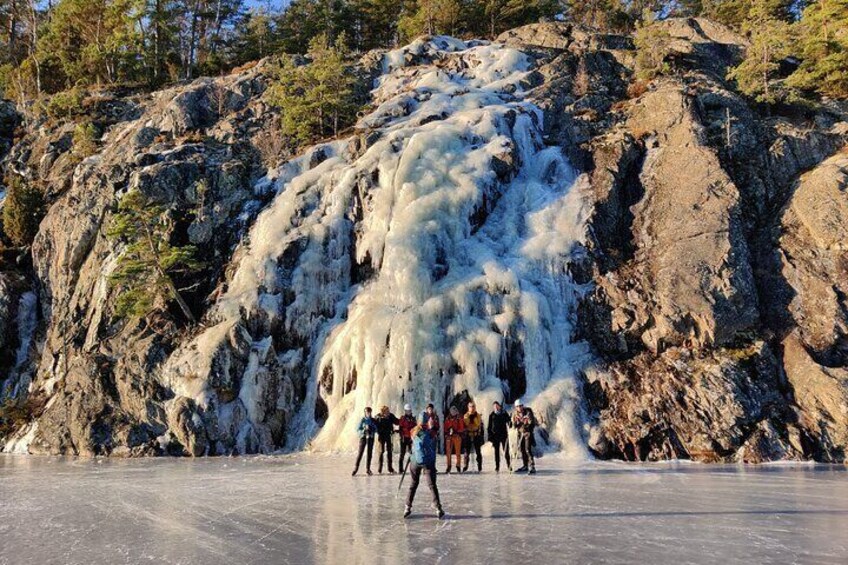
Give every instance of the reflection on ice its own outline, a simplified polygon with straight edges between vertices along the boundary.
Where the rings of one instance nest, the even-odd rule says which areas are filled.
[[[787,465],[750,467],[667,464],[638,466],[615,463],[568,463],[561,455],[540,458],[538,476],[497,475],[485,468],[483,474],[440,476],[439,484],[448,517],[442,523],[433,518],[425,497],[417,497],[413,520],[401,520],[402,502],[395,497],[399,476],[349,477],[349,459],[326,455],[187,460],[91,461],[0,456],[0,563],[299,563],[503,562],[519,559],[537,563],[569,562],[722,563],[802,562],[845,563],[848,556],[848,472],[844,466]]]

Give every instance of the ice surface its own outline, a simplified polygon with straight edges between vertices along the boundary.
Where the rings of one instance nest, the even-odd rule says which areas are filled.
[[[504,384],[497,374],[507,355],[507,341],[520,349],[527,376],[525,401],[535,409],[551,443],[577,459],[586,455],[577,417],[580,401],[575,376],[589,358],[585,343],[571,343],[576,305],[583,288],[573,282],[568,268],[584,242],[589,211],[585,180],[578,177],[559,149],[544,146],[542,112],[525,98],[524,86],[532,63],[523,52],[501,45],[434,37],[386,54],[373,96],[375,108],[356,125],[359,132],[381,132],[363,154],[347,152],[348,139],[317,147],[257,185],[258,193],[276,187],[277,197],[259,216],[239,254],[234,275],[211,316],[215,324],[168,362],[162,379],[178,393],[193,398],[203,410],[218,410],[221,422],[225,408],[216,407],[208,382],[214,357],[235,328],[244,328],[252,345],[249,379],[244,379],[238,400],[246,417],[238,434],[258,437],[255,403],[274,394],[256,392],[270,345],[279,358],[300,354],[308,380],[303,408],[291,426],[290,446],[325,450],[348,449],[356,442],[355,421],[366,405],[388,405],[397,411],[406,401],[419,408],[432,401],[440,411],[453,395],[466,391],[483,406],[504,398]],[[366,281],[352,281],[353,262],[369,265],[375,274]],[[314,418],[319,395],[330,415],[320,430]],[[286,335],[270,344],[269,335]]]
[[[80,460],[0,455],[0,564],[89,564],[150,563],[183,565],[311,563],[642,563],[653,564],[848,563],[848,473],[844,466],[789,465],[749,467],[676,464],[567,463],[562,456],[546,456],[538,461],[540,470],[535,477],[492,473],[488,458],[483,475],[439,475],[438,480],[448,518],[441,523],[432,517],[425,486],[416,498],[412,520],[401,520],[402,502],[395,498],[398,476],[350,477],[351,459],[330,455],[201,459],[113,460]]]

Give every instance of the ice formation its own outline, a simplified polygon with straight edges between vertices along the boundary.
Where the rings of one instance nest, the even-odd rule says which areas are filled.
[[[18,398],[22,391],[27,390],[31,382],[31,376],[22,371],[28,358],[37,326],[37,297],[34,292],[29,291],[22,294],[18,301],[16,320],[17,332],[17,348],[15,354],[15,362],[9,375],[0,391],[0,401],[10,398]]]
[[[432,401],[441,412],[456,395],[467,391],[486,411],[493,400],[524,398],[542,419],[548,442],[577,457],[585,453],[578,426],[579,394],[576,374],[589,357],[585,344],[572,340],[577,298],[585,290],[573,281],[569,266],[582,251],[588,208],[585,180],[577,176],[557,147],[546,147],[542,139],[542,114],[525,93],[532,64],[523,52],[497,44],[471,43],[437,36],[384,55],[383,72],[373,92],[374,110],[358,122],[355,137],[316,147],[259,183],[257,191],[277,190],[276,198],[260,215],[237,255],[235,271],[211,318],[215,323],[169,362],[163,375],[176,392],[217,413],[217,422],[239,436],[239,446],[262,444],[263,401],[270,387],[294,388],[305,379],[303,407],[289,418],[288,446],[328,450],[348,448],[355,442],[354,426],[365,405],[399,408],[406,401],[419,408]],[[238,418],[217,399],[209,382],[230,368],[219,353],[230,343],[247,340],[251,352],[240,383]]]

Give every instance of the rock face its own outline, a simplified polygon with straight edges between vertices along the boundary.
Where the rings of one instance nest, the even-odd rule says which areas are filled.
[[[833,367],[848,365],[848,278],[848,161],[848,153],[844,152],[826,160],[800,178],[781,220],[780,252],[782,257],[782,275],[790,288],[793,296],[787,307],[796,327],[801,342],[820,363]]]
[[[401,68],[390,87],[375,90],[372,111],[346,140],[308,150],[295,160],[275,130],[281,111],[263,103],[263,65],[233,76],[197,81],[154,94],[103,95],[88,102],[89,116],[104,134],[99,153],[81,161],[72,152],[74,123],[33,124],[12,144],[19,118],[7,103],[0,106],[0,158],[8,146],[5,169],[43,187],[50,207],[29,254],[0,263],[0,380],[3,400],[31,400],[32,416],[5,439],[5,449],[35,453],[139,455],[168,453],[194,455],[272,451],[290,443],[293,426],[315,431],[326,422],[318,444],[336,447],[346,417],[360,408],[351,391],[374,386],[374,399],[423,391],[448,381],[439,409],[465,398],[500,394],[509,401],[527,393],[542,420],[540,440],[562,447],[565,410],[579,423],[575,435],[596,457],[641,460],[689,458],[705,461],[844,460],[848,443],[848,198],[848,126],[843,108],[787,109],[767,117],[732,90],[723,77],[747,47],[743,38],[705,19],[674,19],[662,22],[673,39],[669,61],[675,73],[634,88],[632,39],[546,22],[513,30],[498,38],[510,52],[483,79],[474,74],[486,61],[449,39],[417,42],[397,55],[368,54],[364,75]],[[491,133],[459,136],[452,147],[474,151],[501,136],[474,168],[457,161],[455,170],[479,174],[471,208],[457,208],[467,231],[447,232],[435,215],[423,245],[403,256],[409,264],[432,248],[432,262],[418,275],[444,294],[428,303],[380,283],[383,257],[397,241],[367,235],[395,218],[382,213],[391,190],[380,175],[395,166],[371,160],[373,154],[402,152],[407,128],[457,127],[452,108],[423,115],[440,91],[406,93],[416,81],[463,75],[472,84],[444,99],[475,100],[468,108],[492,107],[469,122]],[[491,268],[458,284],[450,252],[458,237],[499,243],[504,234],[485,227],[526,169],[528,155],[549,156],[542,145],[567,158],[579,174],[579,192],[589,200],[586,224],[553,275],[568,292],[537,312],[551,317],[530,350],[527,286],[545,284],[523,272]],[[127,323],[114,319],[115,291],[107,281],[118,254],[104,233],[120,195],[135,188],[168,209],[174,240],[202,248],[204,267],[180,283],[203,326],[190,327],[165,307],[147,323]],[[480,324],[460,330],[456,323],[432,327],[454,350],[429,357],[434,376],[377,375],[387,364],[360,353],[378,341],[388,357],[423,343],[408,331],[412,312],[422,320],[478,316]],[[400,320],[362,335],[345,329],[358,304],[371,304],[377,321],[383,295],[394,296]],[[257,260],[257,243],[285,221],[293,222],[263,260]],[[299,177],[288,208],[279,204],[277,190]],[[405,227],[416,226],[436,193],[423,198]],[[249,301],[235,291],[248,275],[258,278]],[[579,350],[591,361],[557,366],[558,358]],[[502,76],[521,52],[521,75]],[[544,241],[560,242],[562,215]],[[301,291],[306,279],[323,288],[323,296]],[[554,165],[537,179],[549,183],[556,179]],[[539,373],[573,375],[540,383]],[[528,103],[544,118],[530,123]]]
[[[572,149],[589,170],[595,201],[591,223],[594,289],[582,301],[577,321],[602,362],[587,372],[583,390],[587,401],[586,439],[595,456],[630,459],[692,458],[705,461],[751,461],[812,458],[831,461],[844,459],[846,408],[844,390],[846,304],[844,290],[845,154],[833,156],[848,140],[844,113],[823,110],[811,118],[818,126],[809,128],[790,117],[761,117],[731,90],[722,77],[746,48],[745,40],[721,26],[703,19],[673,19],[661,23],[673,38],[670,60],[679,73],[673,78],[657,78],[636,98],[622,102],[618,72],[600,74],[607,89],[588,103],[597,116],[574,111],[575,82],[564,80],[551,89],[548,123],[558,124],[557,139],[577,141],[588,156]],[[547,69],[578,56],[583,65],[605,59],[628,68],[633,61],[625,46],[585,35],[563,23],[513,30],[501,38],[515,44],[553,48],[563,52]]]

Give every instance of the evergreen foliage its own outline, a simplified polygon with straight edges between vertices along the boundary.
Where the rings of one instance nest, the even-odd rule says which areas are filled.
[[[812,91],[836,98],[848,99],[848,0],[819,0],[809,4],[804,11],[798,26],[796,53],[803,59],[800,68],[786,81],[791,85],[807,91]]]
[[[666,60],[670,50],[671,37],[668,31],[661,26],[653,25],[656,20],[650,11],[645,14],[642,22],[637,25],[634,42],[637,50],[636,61],[636,72],[639,79],[650,80],[661,74],[666,74],[669,70],[669,65]]]
[[[773,83],[776,73],[780,67],[780,61],[791,55],[791,26],[782,17],[782,2],[773,0],[753,0],[742,29],[750,37],[751,43],[742,62],[728,72],[728,78],[735,80],[740,91],[760,102],[773,103],[785,97],[787,92],[783,85]]]
[[[663,73],[655,59],[662,54],[667,37],[649,30],[648,22],[674,16],[702,16],[717,20],[748,36],[753,44],[747,60],[732,74],[743,92],[763,101],[778,100],[792,89],[811,95],[824,95],[841,99],[848,98],[848,0],[292,0],[275,12],[247,0],[52,0],[0,0],[0,86],[9,97],[24,102],[77,87],[131,83],[154,87],[202,75],[216,75],[262,57],[281,54],[306,54],[313,40],[321,37],[334,46],[341,37],[350,52],[395,47],[422,34],[450,34],[462,37],[495,37],[507,29],[545,19],[560,18],[607,34],[637,32],[643,76]],[[787,54],[800,59],[800,68],[781,85],[774,84],[775,68]]]
[[[120,291],[116,305],[116,315],[121,318],[143,318],[169,301],[175,301],[188,322],[195,323],[196,319],[174,282],[174,276],[197,269],[201,266],[195,259],[196,249],[191,245],[179,246],[170,243],[171,223],[164,208],[151,202],[144,194],[137,190],[131,190],[120,200],[118,210],[113,219],[106,235],[117,245],[125,245],[115,270],[110,277],[110,283]]]
[[[96,126],[90,122],[85,122],[76,125],[73,136],[73,145],[72,150],[74,155],[81,160],[96,153],[98,149],[98,131]]]
[[[283,108],[282,132],[299,144],[304,145],[324,136],[337,135],[339,130],[351,124],[356,115],[357,105],[355,101],[354,88],[355,80],[347,60],[346,36],[342,34],[331,45],[326,35],[321,34],[311,41],[308,53],[309,64],[297,64],[293,57],[285,56],[273,72],[275,79],[267,94],[268,101]]]
[[[41,190],[17,176],[10,176],[8,180],[5,198],[2,211],[3,231],[12,243],[17,246],[22,247],[30,245],[38,231],[39,225],[44,215],[44,198]]]

